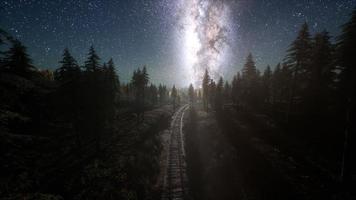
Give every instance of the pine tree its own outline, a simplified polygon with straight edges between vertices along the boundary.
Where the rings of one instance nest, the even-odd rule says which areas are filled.
[[[196,98],[195,95],[196,97],[195,93],[194,88],[192,84],[190,84],[189,87],[188,91],[189,101],[191,105],[194,105],[195,103]]]
[[[73,58],[68,49],[69,48],[65,48],[62,56],[62,60],[59,62],[61,65],[55,72],[55,78],[56,80],[64,82],[73,80],[74,79],[79,78],[80,72],[80,68],[77,63],[77,61]]]
[[[209,105],[210,103],[210,106],[214,108],[215,107],[216,91],[216,84],[214,80],[212,79],[210,79],[210,82],[208,86],[208,98],[207,103],[208,101],[208,107]]]
[[[220,77],[218,82],[216,86],[215,93],[215,109],[218,113],[219,112],[222,110],[223,104],[223,92],[224,82],[222,77]]]
[[[265,70],[263,74],[262,81],[262,89],[264,101],[266,103],[270,103],[271,101],[271,94],[272,76],[272,72],[270,66],[268,65]]]
[[[149,93],[148,91],[149,96],[149,99],[152,105],[156,105],[157,103],[158,92],[157,87],[153,84],[151,84],[149,88]]]
[[[174,84],[173,87],[171,91],[171,95],[173,106],[173,110],[177,109],[176,108],[177,98],[178,95],[177,90]]]
[[[15,40],[7,33],[7,32],[0,28],[0,70],[4,69],[3,68],[3,57],[2,57],[5,53],[4,51],[3,53],[2,45],[6,44],[7,42],[11,42]]]
[[[332,46],[330,42],[330,38],[327,32],[325,30],[324,32],[316,34],[313,40],[312,56],[311,63],[310,72],[310,76],[308,88],[308,104],[311,109],[314,110],[314,113],[320,113],[325,106],[329,103],[329,99],[331,91],[334,86],[334,82],[335,76],[333,64]]]
[[[116,105],[119,99],[120,95],[120,85],[119,78],[115,70],[115,66],[112,57],[108,62],[103,64],[104,80],[101,91],[103,102],[103,107],[106,120],[108,124],[110,124],[114,123],[114,121],[116,113]],[[110,127],[112,126],[108,126],[106,127]]]
[[[224,100],[226,101],[230,101],[231,97],[231,87],[228,81],[225,81],[224,88],[224,93],[223,91],[224,95],[222,96],[224,96]]]
[[[112,92],[118,94],[116,95],[120,95],[120,82],[119,77],[115,69],[115,66],[112,58],[108,61],[107,66],[107,75],[110,82],[111,88],[112,86],[111,90]],[[103,68],[105,69],[104,66]]]
[[[355,81],[356,73],[356,68],[355,70],[356,63],[356,59],[355,55],[356,49],[356,9],[354,9],[350,21],[343,25],[342,30],[342,34],[338,37],[337,48],[337,63],[340,67],[341,72],[338,77],[339,81],[339,88],[342,93],[342,99],[344,99],[344,104],[348,101],[355,96],[356,80]]]
[[[242,77],[245,82],[245,83],[250,84],[255,81],[257,76],[257,72],[254,60],[252,55],[251,53],[247,56],[246,60],[246,64],[245,62],[243,69],[242,70]]]
[[[149,82],[149,75],[148,75],[146,66],[147,65],[143,66],[142,72],[141,77],[142,75],[142,83],[145,88]]]
[[[206,68],[204,75],[202,83],[203,97],[203,106],[206,111],[208,111],[208,105],[209,101],[208,103],[209,95],[210,95],[209,92],[209,85],[211,81],[208,70]]]
[[[95,50],[93,46],[91,46],[89,50],[88,56],[86,61],[85,62],[85,68],[87,72],[97,72],[101,70],[100,67],[100,59]]]
[[[36,68],[32,65],[32,61],[31,59],[27,53],[27,49],[20,41],[16,40],[15,39],[12,43],[12,47],[7,51],[5,52],[5,56],[3,60],[3,68],[19,75],[24,76],[29,75],[29,73],[34,71],[35,69]]]
[[[243,67],[242,71],[241,84],[241,101],[242,99],[244,105],[249,105],[251,108],[257,106],[257,101],[261,99],[258,99],[258,85],[259,87],[258,78],[259,78],[258,74],[252,54],[251,53],[246,57],[246,62]]]
[[[355,134],[350,134],[356,132],[356,128],[355,124],[356,118],[355,114],[356,112],[356,79],[355,81],[356,73],[356,59],[355,55],[356,49],[356,9],[354,9],[350,21],[342,27],[342,34],[339,36],[337,46],[337,63],[340,67],[341,72],[338,77],[339,81],[339,85],[338,88],[340,92],[339,102],[341,106],[345,113],[345,124],[347,124],[344,133],[344,148],[341,171],[340,176],[341,181],[351,184],[353,183],[352,179],[352,175],[355,174],[356,164],[354,157],[355,157],[354,153],[356,152],[355,145],[356,147],[356,138]]]
[[[166,102],[167,98],[167,89],[165,85],[160,84],[158,89],[159,97],[160,104],[162,105]]]
[[[231,96],[232,100],[235,105],[239,106],[241,100],[242,90],[242,81],[241,76],[239,71],[233,78],[232,83]]]
[[[293,72],[293,78],[291,87],[289,93],[288,104],[286,114],[286,119],[288,123],[289,117],[293,109],[295,102],[295,98],[303,98],[305,94],[305,90],[307,86],[307,81],[310,76],[311,53],[312,45],[309,30],[307,23],[304,23],[301,28],[296,39],[291,45],[290,49],[288,50],[288,54],[286,59],[287,63],[290,67]]]
[[[304,74],[308,69],[310,65],[311,59],[311,55],[312,43],[309,31],[308,24],[304,23],[301,28],[296,39],[297,40],[294,40],[287,52],[288,52],[287,58],[287,63],[292,67],[294,72],[293,76],[297,77],[301,74]]]

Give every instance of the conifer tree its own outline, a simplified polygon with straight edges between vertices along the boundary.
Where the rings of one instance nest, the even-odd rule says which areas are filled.
[[[350,21],[343,25],[341,34],[338,38],[337,47],[337,63],[340,67],[341,72],[338,77],[339,81],[339,88],[342,92],[342,98],[345,102],[350,101],[351,98],[355,96],[356,80],[355,81],[356,73],[356,68],[355,70],[356,63],[356,59],[355,55],[356,49],[356,9],[354,9]]]
[[[215,97],[214,101],[215,105],[215,109],[218,113],[219,112],[222,110],[223,102],[223,92],[224,82],[222,77],[220,77],[218,82],[216,86],[215,93]]]
[[[65,48],[62,56],[62,60],[59,62],[61,65],[55,72],[55,78],[56,80],[64,82],[73,80],[74,79],[79,78],[80,72],[80,68],[77,63],[77,61],[73,58],[68,49],[69,48]]]
[[[316,34],[313,40],[312,57],[311,62],[310,73],[310,77],[308,87],[308,106],[312,109],[315,114],[321,112],[323,107],[331,101],[329,101],[331,92],[334,85],[335,74],[334,71],[333,62],[332,47],[328,33],[325,30],[324,32]]]
[[[151,84],[149,88],[149,93],[148,91],[149,97],[149,99],[152,105],[156,105],[157,104],[158,92],[157,87],[153,84]]]
[[[208,86],[208,101],[207,99],[208,105],[207,105],[209,108],[209,103],[212,108],[216,107],[215,106],[216,94],[216,84],[214,80],[212,79],[210,79],[210,82]]]
[[[307,81],[310,76],[311,52],[312,48],[312,44],[310,36],[309,29],[307,23],[304,23],[301,28],[296,39],[292,43],[290,49],[289,47],[288,54],[286,60],[288,65],[291,69],[293,73],[293,77],[291,87],[289,92],[288,103],[286,114],[286,120],[289,121],[289,116],[293,109],[295,103],[294,100],[297,96],[301,98],[305,95],[305,89],[307,85]]]
[[[85,68],[87,72],[96,72],[100,71],[100,59],[95,50],[93,46],[91,46],[89,50],[88,56],[86,61],[85,62]]]
[[[32,61],[31,59],[27,53],[27,49],[20,41],[16,40],[12,41],[12,46],[9,50],[5,52],[5,56],[3,60],[3,68],[19,75],[25,76],[34,71],[35,69],[36,68],[32,65]]]
[[[208,111],[209,95],[210,95],[209,92],[209,85],[211,81],[208,70],[206,68],[204,75],[202,83],[203,97],[203,106],[206,111]]]
[[[194,88],[192,84],[190,84],[189,87],[188,91],[189,101],[191,105],[194,105],[195,103],[196,97]]]
[[[245,83],[245,84],[249,85],[253,84],[254,80],[255,82],[257,78],[257,71],[253,57],[251,53],[247,56],[246,60],[246,64],[245,62],[243,69],[242,70],[242,77]]]
[[[252,54],[251,53],[246,57],[246,62],[243,67],[242,71],[241,84],[241,99],[245,105],[249,105],[251,107],[255,107],[257,103],[258,99],[258,85],[259,87],[258,80],[258,72],[255,65]]]
[[[263,74],[262,81],[262,89],[264,101],[266,103],[270,103],[271,98],[271,94],[272,76],[272,72],[270,66],[268,65],[265,70]]]
[[[339,83],[338,88],[340,92],[339,102],[341,106],[345,113],[345,124],[347,124],[344,131],[344,147],[342,163],[340,173],[340,179],[344,182],[352,185],[353,181],[351,176],[356,173],[355,171],[356,167],[356,162],[354,158],[356,150],[356,138],[355,134],[350,134],[356,132],[356,128],[355,124],[356,118],[355,114],[356,112],[356,79],[355,81],[356,73],[356,59],[355,55],[356,49],[356,9],[354,9],[350,21],[345,24],[342,28],[342,32],[338,39],[337,48],[337,63],[340,67],[341,72],[338,77]]]
[[[173,110],[177,109],[176,108],[177,98],[178,95],[177,90],[174,84],[173,87],[171,91],[171,95],[173,106]]]
[[[226,101],[230,101],[231,97],[231,87],[228,81],[225,81],[224,87],[223,92],[224,90],[223,94],[225,102]]]

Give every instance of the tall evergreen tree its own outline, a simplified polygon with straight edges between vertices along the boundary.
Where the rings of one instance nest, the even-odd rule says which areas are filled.
[[[308,80],[310,76],[311,53],[312,47],[312,43],[307,23],[304,23],[301,28],[296,39],[292,42],[290,49],[288,50],[288,54],[286,59],[287,63],[293,71],[293,78],[291,87],[289,92],[289,96],[287,109],[286,113],[286,120],[289,121],[289,116],[293,109],[295,102],[295,98],[301,98],[305,96],[305,88],[306,90]]]
[[[16,40],[12,41],[12,46],[9,50],[5,52],[5,56],[3,60],[3,68],[12,72],[23,76],[27,75],[35,70],[35,68],[32,64],[32,60],[31,59],[27,53],[27,49],[20,41]]]
[[[149,93],[148,91],[149,99],[152,105],[156,105],[158,100],[157,97],[158,99],[158,92],[157,87],[153,84],[151,84],[149,88]]]
[[[87,72],[96,72],[100,71],[100,59],[95,50],[93,46],[91,46],[89,50],[88,56],[86,61],[85,62],[85,68]]]
[[[356,132],[356,127],[354,122],[356,121],[356,79],[355,81],[356,73],[356,59],[355,55],[356,49],[356,9],[354,9],[350,21],[345,24],[342,28],[342,34],[339,36],[337,46],[337,63],[340,67],[341,71],[338,78],[339,80],[339,84],[338,88],[340,91],[340,103],[345,113],[345,123],[346,125],[344,133],[344,148],[340,178],[343,182],[348,183],[352,185],[355,181],[351,179],[356,173],[356,162],[354,158],[356,150],[356,138],[355,134],[350,134]]]
[[[73,58],[68,49],[69,48],[65,48],[62,56],[62,60],[59,62],[61,65],[55,72],[55,79],[59,81],[63,81],[63,82],[72,80],[78,78],[80,74],[80,68],[77,63],[77,61]]]
[[[334,86],[334,82],[335,76],[333,62],[332,47],[328,33],[325,30],[324,32],[316,34],[313,40],[312,56],[310,70],[310,76],[308,88],[308,106],[316,113],[320,113],[326,106],[329,102],[331,91]]]
[[[224,82],[222,77],[220,77],[218,82],[216,86],[215,95],[214,104],[215,102],[215,109],[218,113],[219,112],[222,110],[223,102],[223,98],[224,98],[223,96]]]
[[[171,91],[171,95],[173,106],[174,111],[176,108],[177,99],[178,93],[176,88],[174,84],[173,87]]]
[[[251,53],[247,56],[246,60],[246,64],[245,62],[243,69],[242,70],[242,77],[244,80],[246,84],[251,84],[256,80],[257,76],[257,71],[253,57]]]
[[[196,97],[194,88],[192,84],[190,84],[188,90],[189,101],[191,105],[194,105],[195,103]]]
[[[249,105],[251,108],[256,106],[258,99],[258,88],[259,84],[258,81],[259,75],[258,77],[258,72],[255,65],[252,54],[251,53],[246,57],[246,62],[243,67],[242,71],[242,75],[241,79],[242,83],[241,88],[242,92],[241,93],[241,101],[242,99],[244,105]]]
[[[355,78],[356,76],[356,68],[355,70],[356,63],[356,59],[355,55],[356,49],[356,9],[354,9],[350,21],[343,25],[342,30],[342,34],[338,37],[337,48],[337,63],[340,67],[341,71],[338,78],[339,80],[339,87],[342,92],[342,95],[345,102],[352,98],[355,94],[356,82]]]
[[[241,101],[242,87],[242,81],[241,76],[239,71],[233,78],[232,82],[231,97],[234,104],[238,106],[239,105]]]
[[[211,80],[209,74],[208,70],[206,68],[204,75],[202,83],[203,97],[203,106],[206,111],[208,111],[208,105],[209,101],[208,103],[209,95],[209,85]]]
[[[115,68],[115,66],[112,58],[108,61],[107,66],[107,77],[110,83],[112,93],[116,93],[116,95],[120,95],[120,83],[119,76],[116,71]]]
[[[223,91],[224,95],[223,93],[224,99],[226,101],[230,101],[231,99],[231,87],[228,81],[225,81],[224,88],[224,93]]]
[[[262,89],[264,101],[266,103],[270,103],[271,101],[271,95],[272,77],[272,72],[270,66],[268,65],[265,70],[262,77]]]
[[[162,105],[166,102],[167,96],[167,90],[165,85],[160,84],[158,88],[159,98],[160,104]]]
[[[208,95],[207,99],[208,105],[206,106],[209,106],[209,103],[212,108],[215,108],[216,91],[216,84],[214,80],[212,79],[210,79],[210,82],[208,86]]]

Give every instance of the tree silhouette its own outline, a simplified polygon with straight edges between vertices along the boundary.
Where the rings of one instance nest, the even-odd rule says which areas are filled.
[[[242,89],[241,97],[241,101],[242,99],[244,105],[249,105],[249,107],[253,107],[256,106],[258,100],[259,100],[257,96],[258,84],[258,78],[259,78],[253,58],[252,54],[251,53],[246,57],[246,62],[243,67],[242,71],[241,84],[241,91]]]
[[[339,99],[339,103],[344,111],[345,115],[345,122],[346,126],[344,130],[344,147],[341,171],[340,176],[341,180],[346,183],[352,184],[352,174],[355,174],[356,163],[354,158],[356,150],[356,138],[355,134],[350,133],[355,133],[356,129],[355,125],[356,117],[355,115],[356,111],[355,101],[356,95],[356,68],[355,70],[356,63],[356,59],[355,55],[356,49],[356,9],[354,9],[350,21],[345,24],[342,28],[342,34],[339,36],[337,46],[337,63],[340,67],[341,72],[338,77],[339,81],[338,87],[340,96]]]
[[[345,102],[350,101],[355,95],[355,82],[356,72],[355,68],[356,64],[356,59],[354,53],[356,48],[355,43],[356,45],[356,9],[354,9],[350,21],[343,25],[341,34],[338,38],[337,47],[337,63],[340,67],[341,71],[339,75],[339,87],[342,93],[343,98]]]
[[[136,111],[138,115],[138,119],[139,121],[141,117],[143,119],[144,110],[145,102],[145,89],[149,81],[149,78],[146,67],[145,65],[142,70],[140,68],[134,71],[131,82],[134,88],[135,92]]]
[[[194,105],[196,100],[196,96],[194,88],[192,84],[190,84],[188,90],[189,101],[191,106],[192,106]]]
[[[223,92],[223,96],[225,101],[230,101],[231,99],[231,87],[228,81],[225,81]]]
[[[152,105],[156,105],[158,101],[158,91],[157,87],[153,84],[152,83],[149,87],[148,92],[148,96],[150,97],[148,97]]]
[[[62,56],[62,60],[59,62],[61,65],[55,72],[55,80],[61,81],[64,82],[72,80],[79,77],[79,75],[81,71],[77,63],[77,62],[72,56],[67,48],[65,48]]]
[[[171,91],[171,95],[173,106],[173,110],[177,109],[176,108],[176,105],[177,101],[176,103],[177,99],[178,93],[176,88],[174,84],[173,87]]]
[[[233,78],[232,82],[231,97],[234,104],[238,106],[240,105],[242,90],[242,81],[241,76],[239,71]]]
[[[310,74],[307,73],[309,69],[311,61],[311,53],[312,45],[309,30],[307,23],[304,23],[301,28],[296,39],[292,43],[290,49],[289,47],[288,54],[286,60],[288,65],[293,72],[293,76],[291,88],[289,92],[289,96],[287,109],[286,114],[286,120],[289,121],[289,117],[295,103],[295,98],[299,98],[304,95],[304,91],[306,87],[307,81]]]
[[[158,89],[159,97],[160,104],[163,105],[165,102],[167,98],[167,91],[166,86],[165,86],[161,84],[160,84]]]
[[[87,72],[96,72],[100,70],[100,63],[99,65],[100,59],[95,50],[93,46],[91,46],[89,50],[88,56],[86,61],[85,62],[85,68]]]
[[[209,85],[211,80],[209,74],[208,70],[206,68],[204,75],[202,83],[203,97],[203,106],[206,111],[208,111],[209,97],[210,93],[209,95]]]
[[[224,90],[224,82],[222,77],[220,77],[218,82],[216,86],[215,95],[215,101],[214,99],[215,106],[215,110],[220,113],[222,110],[223,104],[224,92],[223,94]]]
[[[104,104],[107,116],[106,116],[108,123],[112,123],[115,118],[116,104],[118,101],[120,97],[120,84],[119,77],[116,72],[115,70],[115,66],[112,58],[108,61],[106,67],[104,64],[103,69],[105,74],[104,75],[104,83],[103,90],[104,94],[103,95],[105,103]]]
[[[268,65],[265,70],[262,77],[262,85],[263,99],[265,103],[271,103],[271,99],[272,81],[272,72],[270,66]]]
[[[3,60],[3,67],[4,69],[22,76],[24,76],[28,75],[35,70],[35,68],[32,64],[32,60],[31,59],[27,53],[27,49],[20,41],[16,40],[15,40],[13,41],[12,42],[12,46],[9,50],[5,52],[5,56]]]
[[[210,82],[208,86],[208,100],[207,98],[208,105],[207,105],[209,108],[209,103],[210,105],[214,110],[215,108],[216,92],[216,84],[214,80],[212,79],[210,79]]]
[[[333,63],[332,47],[328,33],[325,30],[324,32],[316,34],[313,40],[312,54],[311,63],[309,71],[310,75],[308,86],[307,99],[309,110],[312,110],[312,113],[315,114],[319,113],[325,108],[326,104],[330,103],[330,97],[332,89],[334,86],[334,82],[335,76]]]

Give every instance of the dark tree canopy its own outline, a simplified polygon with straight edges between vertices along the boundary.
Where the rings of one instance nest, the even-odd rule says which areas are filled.
[[[7,51],[5,52],[5,56],[3,60],[3,68],[7,70],[9,70],[20,75],[25,75],[29,73],[30,72],[35,70],[35,68],[32,64],[32,61],[27,52],[27,48],[19,41],[15,39],[12,43],[12,47]]]

